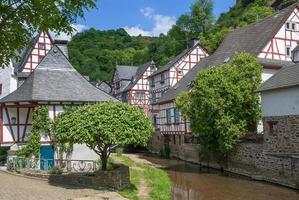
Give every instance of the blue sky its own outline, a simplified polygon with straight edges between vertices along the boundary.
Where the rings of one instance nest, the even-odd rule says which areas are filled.
[[[78,19],[77,25],[75,27],[80,31],[90,27],[103,30],[120,28],[124,28],[132,35],[137,35],[139,34],[152,36],[167,32],[181,14],[188,12],[191,5],[196,0],[98,0],[97,5],[98,8],[85,13],[85,19]],[[235,0],[214,0],[214,14],[216,17],[227,10],[235,4]]]

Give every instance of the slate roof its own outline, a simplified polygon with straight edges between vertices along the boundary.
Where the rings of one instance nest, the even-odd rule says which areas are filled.
[[[174,99],[183,91],[187,90],[190,84],[195,78],[200,70],[205,69],[211,66],[222,64],[226,61],[234,57],[238,53],[243,52],[247,52],[257,56],[263,49],[272,38],[279,30],[292,12],[298,4],[298,2],[278,12],[273,15],[256,22],[240,28],[236,29],[230,33],[228,35],[223,41],[214,54],[208,57],[203,59],[186,74],[174,87],[168,90],[156,103],[160,103],[170,101]],[[261,59],[258,61],[262,64],[265,64],[265,67],[269,66],[280,68],[282,64],[289,64],[289,62],[277,61],[271,61],[268,59]],[[271,63],[275,65],[272,66]]]
[[[110,84],[109,84],[104,81],[100,80],[95,80],[97,81],[91,81],[90,83],[99,89],[109,94],[112,92],[112,88]]]
[[[116,71],[118,74],[119,79],[122,80],[131,80],[132,77],[136,74],[137,68],[138,67],[133,66],[121,65],[117,65],[116,67]]]
[[[134,76],[133,77],[133,81],[127,86],[126,86],[122,92],[124,92],[132,89],[145,72],[149,67],[154,66],[155,66],[155,62],[154,61],[150,61],[150,62],[144,64],[138,67],[136,72]]]
[[[297,63],[292,65],[284,67],[280,70],[278,72],[265,82],[262,85],[257,91],[258,92],[262,92],[272,90],[297,86],[299,86],[299,63]]]
[[[111,101],[116,101],[116,99],[104,92],[98,89],[91,84],[75,70],[61,50],[55,45],[53,47],[43,59],[33,72],[18,89],[0,100],[0,103],[15,102],[85,102],[99,102],[113,100]]]
[[[165,65],[161,67],[156,71],[149,76],[148,78],[152,77],[161,73],[168,70],[177,62],[182,58],[188,53],[193,50],[198,46],[200,45],[198,44],[194,45],[194,46],[187,49],[186,49],[178,55],[175,58]]]

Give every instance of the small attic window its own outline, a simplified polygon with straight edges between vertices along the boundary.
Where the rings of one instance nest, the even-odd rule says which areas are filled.
[[[43,43],[39,43],[38,46],[39,49],[44,50],[45,48],[45,44]]]
[[[286,25],[286,30],[290,30],[295,31],[296,29],[296,23],[291,22],[287,22]]]

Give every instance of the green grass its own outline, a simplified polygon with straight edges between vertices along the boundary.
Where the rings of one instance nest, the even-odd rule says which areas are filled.
[[[171,195],[171,182],[167,174],[167,173],[162,170],[152,166],[148,164],[142,164],[133,162],[132,160],[125,156],[118,156],[118,158],[120,158],[122,163],[130,167],[130,173],[131,187],[123,190],[119,191],[120,194],[125,197],[132,200],[143,200],[138,195],[138,186],[140,182],[141,179],[144,179],[147,184],[150,188],[149,198],[146,200],[169,200]],[[138,170],[138,168],[140,169],[142,170]]]

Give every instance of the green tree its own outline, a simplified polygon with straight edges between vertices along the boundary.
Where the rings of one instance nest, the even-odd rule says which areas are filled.
[[[211,0],[196,0],[196,1],[191,7],[191,15],[190,19],[191,21],[190,28],[191,26],[191,31],[198,34],[201,33],[206,34],[211,27],[214,21],[213,10],[213,1]]]
[[[199,136],[201,146],[203,150],[208,156],[212,154],[224,157],[232,150],[246,131],[254,131],[256,128],[256,124],[260,116],[259,95],[254,91],[260,86],[261,80],[261,66],[253,56],[247,53],[241,53],[237,55],[229,63],[208,69],[200,72],[194,83],[194,87],[189,92],[185,92],[176,99],[176,104],[185,117],[190,118],[192,132]]]
[[[74,111],[65,114],[59,115],[56,120],[54,128],[55,137],[59,142],[66,143],[64,142],[85,144],[100,156],[102,164],[102,170],[106,170],[108,160],[110,153],[110,147],[115,144],[120,145],[135,144],[144,145],[145,147],[153,132],[153,128],[150,121],[141,109],[124,103],[116,102],[107,102],[93,105],[87,105],[80,107]]]
[[[90,8],[95,8],[95,0],[78,0],[80,1],[58,0],[2,0],[0,3],[0,47],[1,45],[0,54],[0,67],[8,64],[11,58],[15,58],[15,52],[20,51],[27,46],[30,45],[31,38],[33,34],[39,31],[48,31],[50,30],[59,33],[63,32],[70,33],[73,31],[71,24],[76,22],[77,17],[83,17],[84,11]]]

